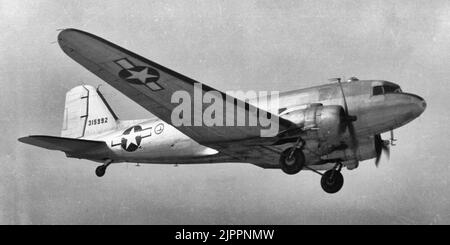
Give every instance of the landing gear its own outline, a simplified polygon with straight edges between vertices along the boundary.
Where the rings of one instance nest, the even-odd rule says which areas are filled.
[[[104,164],[97,167],[95,171],[95,172],[97,176],[97,177],[101,177],[104,176],[107,168],[112,162],[113,161],[109,159],[107,160],[106,160]]]
[[[334,193],[338,192],[342,187],[344,182],[343,176],[341,173],[342,163],[337,163],[336,167],[332,169],[325,172],[322,176],[321,181],[321,185],[324,191],[331,194]]]
[[[294,148],[290,148],[281,153],[280,158],[280,163],[282,171],[287,174],[292,175],[297,173],[303,168],[305,161],[305,157],[301,149]]]
[[[305,157],[303,153],[302,149],[305,144],[304,140],[300,137],[299,137],[296,142],[292,147],[285,150],[280,154],[280,158],[279,161],[282,171],[287,174],[292,175],[297,173],[303,169],[305,162]]]

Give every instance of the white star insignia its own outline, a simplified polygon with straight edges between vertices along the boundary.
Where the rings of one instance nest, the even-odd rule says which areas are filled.
[[[154,78],[159,76],[148,74],[148,68],[146,68],[138,72],[136,71],[128,70],[132,75],[126,78],[129,79],[137,79],[143,83],[145,84],[147,78]]]
[[[140,133],[136,133],[133,127],[128,135],[124,135],[124,137],[126,140],[126,147],[124,148],[128,149],[130,144],[133,144],[137,146],[138,145],[136,140],[137,136],[140,136]]]

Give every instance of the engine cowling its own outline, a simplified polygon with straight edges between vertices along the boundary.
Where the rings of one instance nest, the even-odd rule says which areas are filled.
[[[343,109],[341,106],[335,105],[324,106],[321,104],[312,104],[304,108],[286,112],[280,115],[283,118],[289,120],[294,123],[301,128],[306,132],[312,132],[307,134],[310,137],[317,137],[318,140],[323,141],[328,141],[331,139],[338,139],[341,134],[345,131],[345,120],[344,122],[345,114]]]
[[[356,150],[354,150],[350,148],[345,148],[347,149],[333,151],[333,152],[322,157],[324,160],[327,159],[339,159],[345,162],[346,161],[356,161],[354,160],[360,161],[369,160],[367,159],[375,158],[377,154],[376,151],[375,142],[374,137],[368,137],[366,138],[359,138],[358,142],[358,146]]]

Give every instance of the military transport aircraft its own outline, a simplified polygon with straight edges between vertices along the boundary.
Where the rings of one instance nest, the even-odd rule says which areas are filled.
[[[338,79],[325,85],[279,93],[279,108],[270,111],[260,107],[256,108],[252,100],[240,100],[229,95],[203,84],[201,92],[215,91],[215,100],[220,100],[226,105],[225,110],[236,107],[249,112],[265,113],[278,122],[278,132],[272,137],[262,137],[260,133],[262,126],[180,125],[174,125],[171,120],[171,114],[176,105],[170,98],[174,92],[182,90],[191,95],[198,82],[92,34],[74,29],[65,29],[58,34],[58,42],[63,51],[74,60],[157,117],[143,120],[119,120],[99,90],[89,85],[78,86],[67,92],[61,137],[36,135],[20,138],[21,142],[53,150],[64,151],[67,157],[91,160],[102,163],[95,171],[97,176],[102,177],[110,163],[132,162],[136,163],[189,164],[237,162],[250,163],[263,168],[280,169],[287,174],[295,174],[302,170],[310,170],[321,175],[321,185],[324,191],[335,194],[343,185],[342,167],[352,170],[358,167],[360,161],[374,158],[377,166],[383,151],[389,154],[389,147],[394,141],[393,130],[406,124],[420,115],[426,108],[425,100],[414,94],[403,92],[398,84],[382,80],[360,80],[354,77],[345,82]],[[391,132],[391,140],[383,140],[379,134]],[[195,115],[200,109],[194,107],[190,113]]]

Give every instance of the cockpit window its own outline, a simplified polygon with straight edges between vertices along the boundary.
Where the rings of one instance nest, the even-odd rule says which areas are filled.
[[[401,92],[401,90],[399,86],[391,85],[383,85],[384,93],[397,93]]]
[[[373,89],[373,94],[374,96],[377,95],[392,93],[400,93],[402,92],[399,86],[395,85],[384,85],[382,86],[374,86]]]

